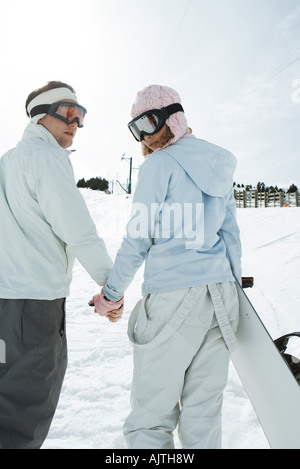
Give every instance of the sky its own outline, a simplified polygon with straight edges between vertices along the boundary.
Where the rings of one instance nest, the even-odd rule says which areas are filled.
[[[259,181],[280,187],[287,187],[294,182],[300,188],[300,0],[84,0],[54,0],[47,2],[36,0],[0,1],[0,56],[1,78],[0,96],[2,108],[0,119],[0,151],[1,155],[19,141],[28,122],[24,107],[25,100],[30,92],[52,80],[62,80],[75,88],[79,102],[88,109],[84,129],[79,129],[72,148],[77,150],[71,156],[76,179],[98,177],[126,182],[129,174],[129,158],[133,159],[133,182],[143,161],[139,144],[132,137],[127,127],[130,118],[130,108],[138,90],[152,83],[170,86],[179,92],[188,122],[196,137],[210,141],[233,152],[238,161],[235,182],[254,185]]]

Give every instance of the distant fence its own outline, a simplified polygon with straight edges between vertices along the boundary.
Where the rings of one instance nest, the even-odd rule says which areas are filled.
[[[236,200],[237,208],[245,208],[274,207],[300,207],[300,195],[299,191],[292,193],[286,193],[281,191],[273,193],[263,192],[259,192],[255,190],[238,190],[234,189],[234,196]]]

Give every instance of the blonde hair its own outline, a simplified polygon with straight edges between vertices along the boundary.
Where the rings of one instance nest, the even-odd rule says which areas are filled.
[[[168,146],[168,142],[174,138],[174,135],[168,126],[166,126],[166,131],[163,136],[162,136],[158,142],[158,144],[159,148],[163,148],[167,146]],[[145,157],[152,153],[154,151],[149,148],[142,142],[142,155]],[[186,133],[188,134],[192,134],[192,130],[189,126]]]
[[[158,143],[158,147],[161,148],[165,147],[169,144],[167,143],[174,138],[174,134],[173,134],[168,126],[166,126],[166,131],[162,136],[157,143]],[[145,157],[152,153],[154,152],[149,148],[142,142],[142,155]]]

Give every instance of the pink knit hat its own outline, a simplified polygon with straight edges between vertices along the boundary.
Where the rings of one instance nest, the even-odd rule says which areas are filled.
[[[160,109],[174,103],[182,103],[179,94],[173,89],[169,87],[152,84],[154,85],[149,85],[142,90],[138,92],[135,100],[132,106],[131,111],[132,118],[134,118],[148,110],[156,109]],[[179,111],[179,112],[172,114],[166,121],[166,123],[175,137],[169,141],[168,145],[174,143],[188,132],[188,127],[184,112]]]

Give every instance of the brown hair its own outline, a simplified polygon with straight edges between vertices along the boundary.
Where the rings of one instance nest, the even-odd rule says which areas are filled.
[[[68,88],[76,97],[76,93],[74,89],[69,85],[60,81],[49,81],[46,85],[31,92],[28,96],[25,104],[25,108],[27,116],[30,117],[27,107],[32,100],[40,94],[47,91],[58,88],[63,88],[61,87]]]
[[[166,131],[164,134],[160,139],[158,142],[159,149],[160,148],[165,147],[168,143],[170,140],[174,138],[174,134],[173,134],[168,126],[167,127]],[[154,151],[149,148],[142,142],[142,155],[145,157],[152,153]]]

